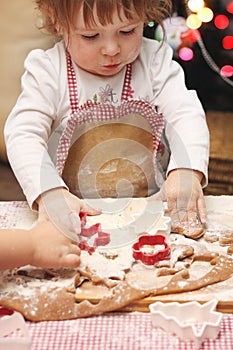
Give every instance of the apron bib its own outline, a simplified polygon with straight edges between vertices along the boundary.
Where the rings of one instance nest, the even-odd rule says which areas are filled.
[[[76,78],[69,53],[67,51],[67,67],[71,109],[72,113],[60,138],[57,153],[57,169],[72,193],[80,198],[131,197],[144,197],[155,193],[159,188],[156,182],[157,164],[156,156],[164,126],[164,119],[162,115],[157,113],[151,105],[141,100],[128,100],[131,93],[131,86],[132,64],[127,65],[120,106],[115,106],[109,103],[92,102],[88,101],[83,105],[79,107]]]

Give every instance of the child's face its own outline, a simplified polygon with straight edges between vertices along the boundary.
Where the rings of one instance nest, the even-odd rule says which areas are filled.
[[[116,11],[113,15],[112,22],[104,26],[101,25],[94,11],[94,17],[96,24],[87,27],[84,22],[82,12],[81,10],[75,19],[74,28],[72,28],[68,39],[68,34],[64,33],[64,38],[68,45],[69,51],[73,61],[81,68],[93,74],[104,76],[113,76],[119,72],[129,63],[133,62],[138,56],[140,49],[142,40],[144,23],[140,20],[136,14],[133,19],[129,20],[122,14],[120,19]]]

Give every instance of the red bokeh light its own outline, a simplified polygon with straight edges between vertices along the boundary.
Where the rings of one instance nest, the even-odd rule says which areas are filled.
[[[233,14],[233,1],[231,1],[226,7],[226,8],[229,13]]]
[[[233,36],[225,36],[222,41],[222,45],[224,49],[229,50],[233,49]]]
[[[214,23],[217,28],[219,29],[223,29],[227,28],[229,24],[229,20],[227,16],[223,15],[217,15],[214,19]]]
[[[193,43],[199,40],[200,38],[200,32],[196,29],[192,30],[194,29],[189,29],[186,31],[181,33],[181,40],[187,40]]]

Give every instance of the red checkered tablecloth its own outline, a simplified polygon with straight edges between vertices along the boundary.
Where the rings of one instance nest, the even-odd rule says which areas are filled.
[[[195,344],[191,341],[186,342],[181,340],[175,335],[169,334],[159,328],[154,328],[151,322],[149,313],[113,313],[109,314],[88,318],[68,321],[64,321],[33,323],[27,322],[32,340],[32,350],[128,350],[190,350],[195,349]],[[228,350],[233,349],[233,317],[228,315],[224,315],[221,324],[220,332],[217,339],[204,341],[200,350]]]

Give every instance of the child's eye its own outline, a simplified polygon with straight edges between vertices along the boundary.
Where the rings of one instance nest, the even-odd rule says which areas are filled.
[[[121,31],[121,35],[122,34],[127,36],[128,35],[130,35],[135,33],[135,28],[132,29],[127,31]]]
[[[89,40],[93,40],[97,38],[99,34],[97,33],[98,34],[90,35],[82,35],[83,38]]]

